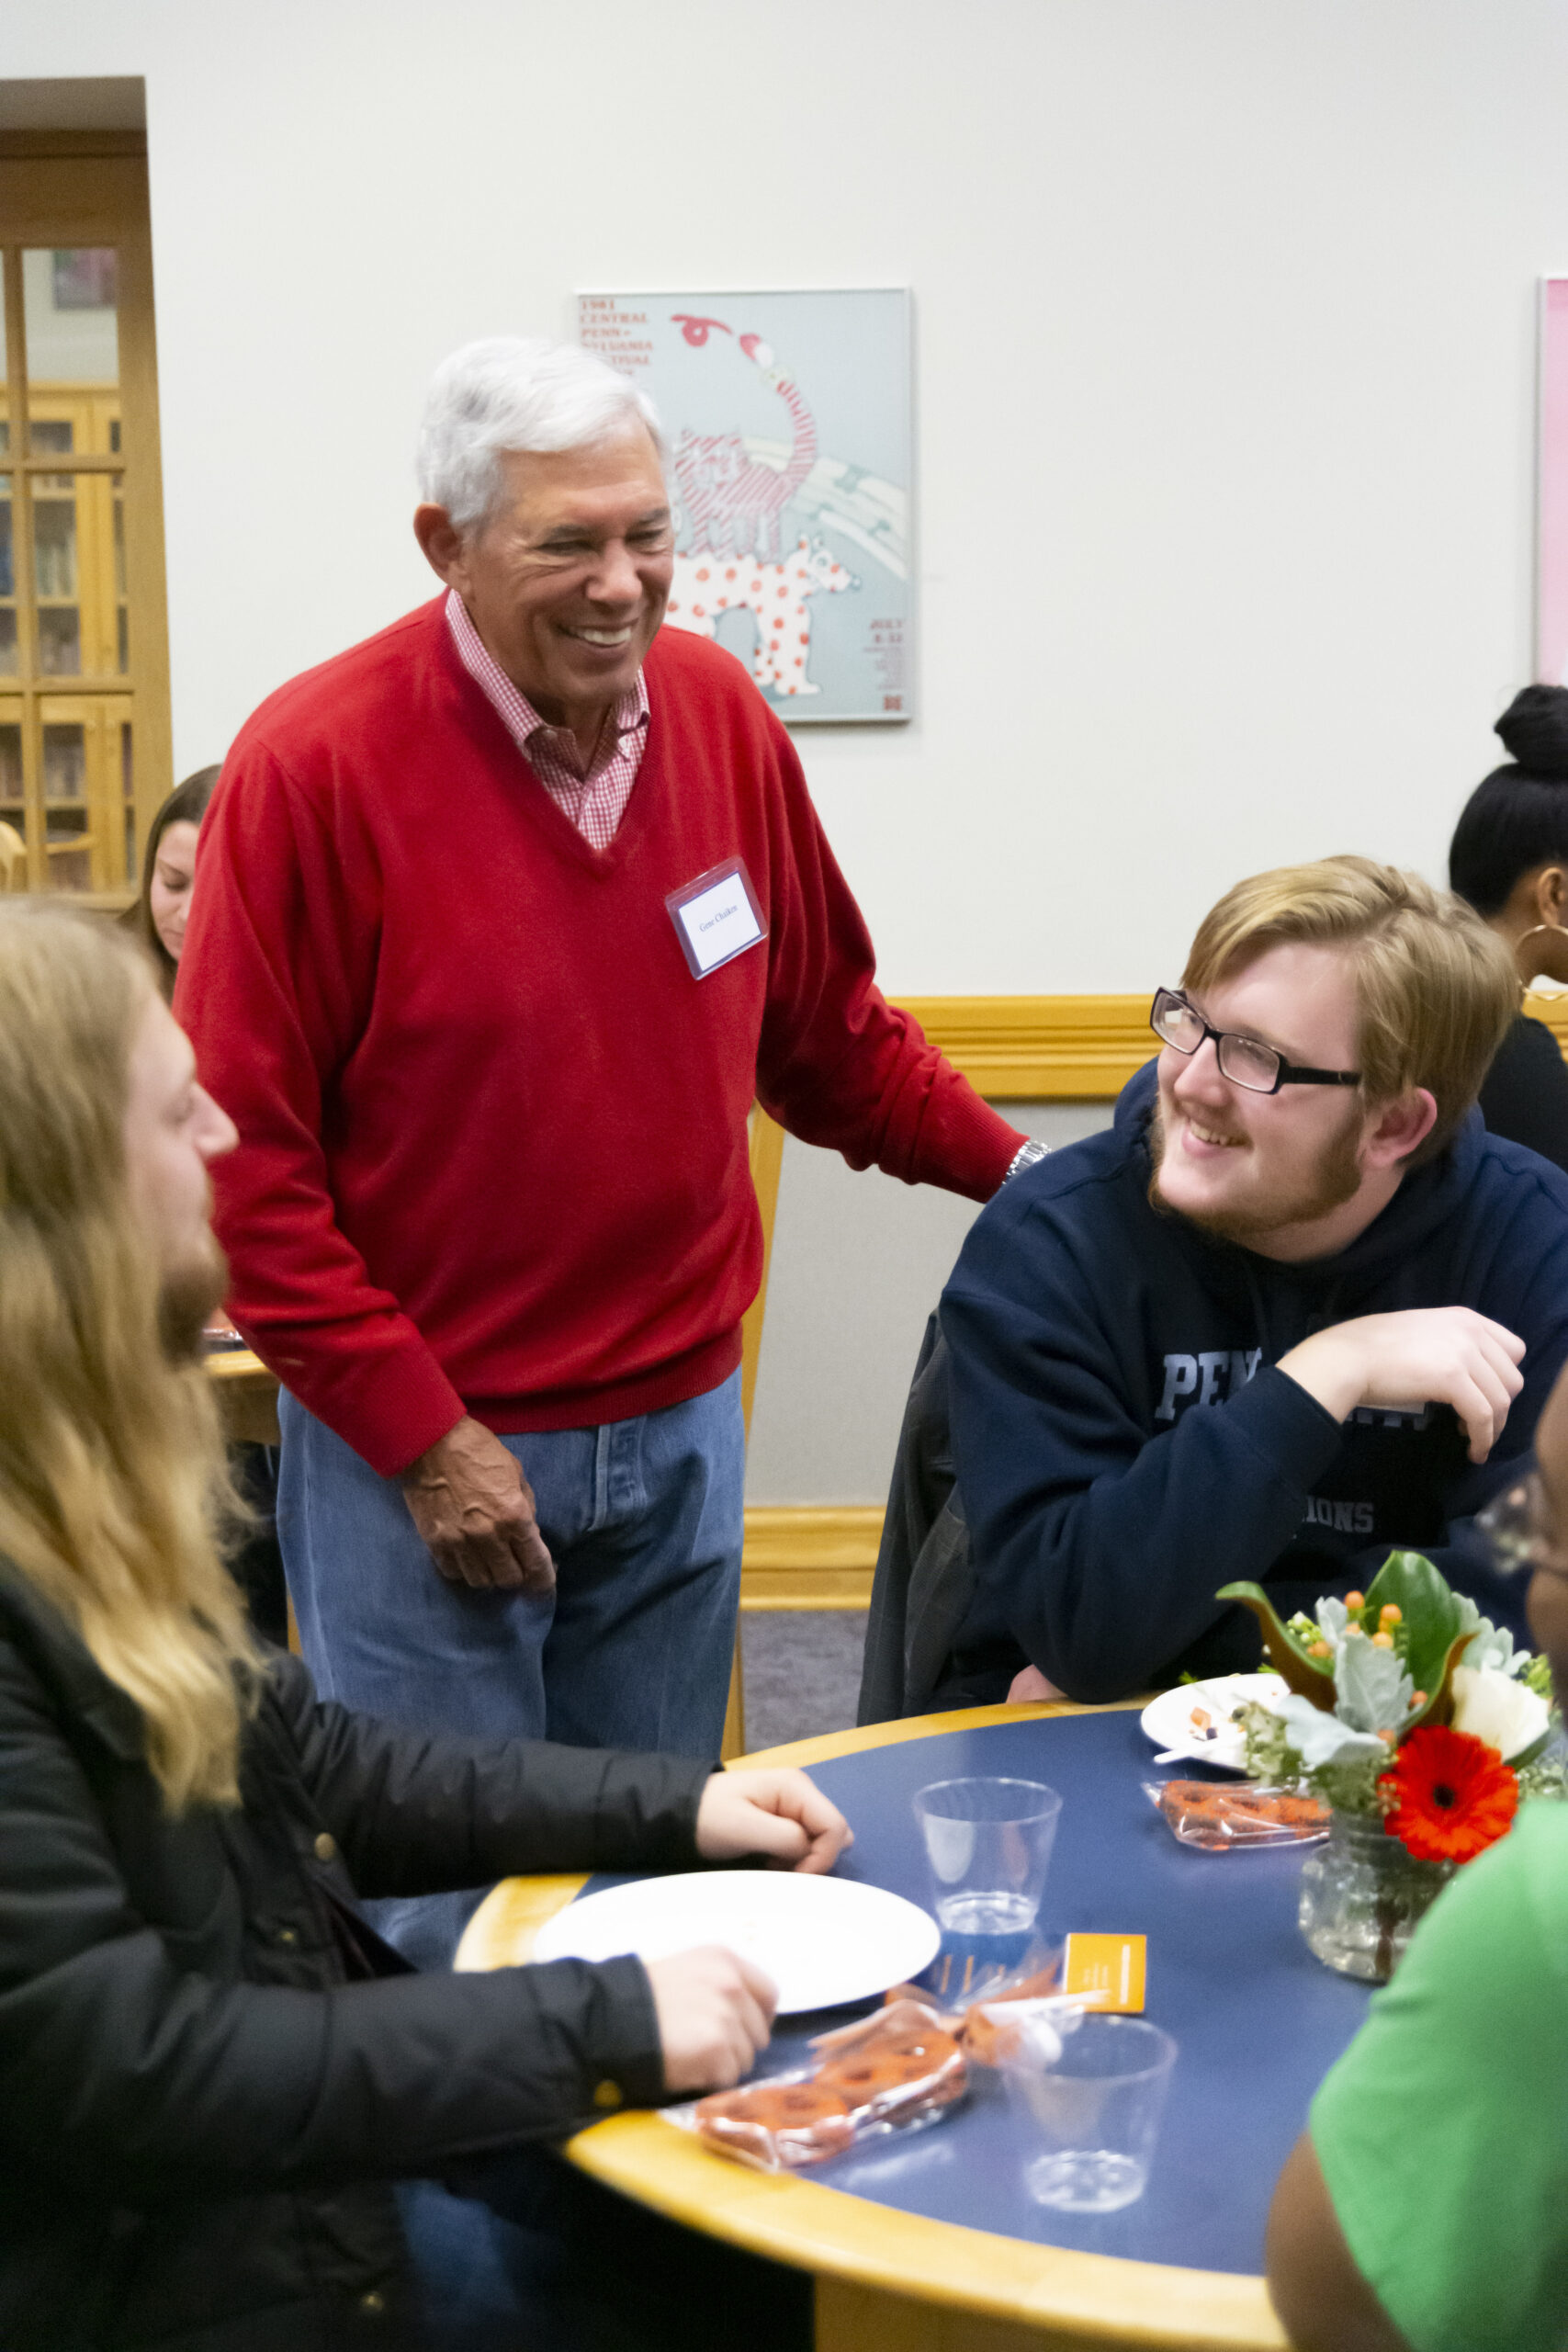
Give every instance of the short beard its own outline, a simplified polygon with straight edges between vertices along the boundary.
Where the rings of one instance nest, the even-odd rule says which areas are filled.
[[[1248,1248],[1288,1227],[1314,1222],[1352,1200],[1363,1181],[1359,1154],[1359,1113],[1353,1113],[1341,1134],[1328,1145],[1294,1190],[1282,1189],[1247,1208],[1200,1214],[1176,1209],[1159,1193],[1159,1175],[1166,1148],[1161,1106],[1156,1102],[1147,1134],[1152,1165],[1147,1195],[1156,1214],[1175,1217],[1217,1238]]]
[[[157,1307],[159,1336],[164,1355],[171,1363],[183,1366],[200,1362],[204,1354],[204,1332],[210,1317],[222,1303],[228,1287],[228,1262],[216,1240],[209,1236],[205,1249],[164,1273]]]

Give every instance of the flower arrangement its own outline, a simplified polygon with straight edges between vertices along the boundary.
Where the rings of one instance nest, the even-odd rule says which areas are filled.
[[[1545,1753],[1560,1723],[1551,1703],[1548,1662],[1515,1647],[1510,1633],[1496,1628],[1419,1553],[1391,1553],[1367,1593],[1319,1600],[1314,1616],[1280,1621],[1261,1587],[1245,1582],[1224,1587],[1216,1598],[1239,1601],[1259,1619],[1269,1662],[1288,1686],[1284,1693],[1242,1711],[1248,1775],[1257,1779],[1307,1787],[1339,1813],[1375,1817],[1416,1860],[1457,1864],[1470,1860],[1507,1832],[1522,1795],[1568,1796],[1568,1770]]]

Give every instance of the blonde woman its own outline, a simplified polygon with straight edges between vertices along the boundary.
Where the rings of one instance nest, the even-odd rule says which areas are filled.
[[[318,1702],[299,1662],[257,1646],[220,1559],[224,1459],[198,1350],[225,1270],[208,1227],[209,1166],[235,1140],[134,943],[66,912],[0,909],[0,2339],[10,2352],[288,2352],[364,2339],[393,2346],[455,2342],[457,2303],[432,2297],[431,2202],[405,2186],[570,2127],[615,2096],[634,2102],[739,2077],[768,2034],[773,1988],[753,1968],[713,1949],[659,1962],[565,1963],[479,1976],[419,1976],[382,1946],[358,1912],[358,1896],[472,1885],[518,1869],[684,1867],[753,1851],[808,1871],[831,1867],[848,1830],[801,1774],[720,1774],[689,1760],[409,1736]],[[534,2237],[500,2236],[512,2282],[461,2342],[511,2346],[537,2323],[526,2269]],[[616,2263],[599,2258],[594,2277],[564,2273],[578,2301],[614,2290]]]

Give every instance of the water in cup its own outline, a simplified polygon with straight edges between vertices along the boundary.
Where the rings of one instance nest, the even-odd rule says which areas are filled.
[[[945,1781],[920,1790],[913,1804],[923,1835],[937,1918],[946,1932],[965,1937],[998,1937],[1021,1934],[1034,1925],[1062,1806],[1058,1793],[1045,1785],[1018,1779],[974,1779]]]
[[[1032,1926],[1038,1908],[1038,1900],[1031,1901],[1024,1895],[1003,1893],[959,1894],[936,1903],[940,1923],[950,1933],[968,1937],[998,1936],[1017,1934]]]

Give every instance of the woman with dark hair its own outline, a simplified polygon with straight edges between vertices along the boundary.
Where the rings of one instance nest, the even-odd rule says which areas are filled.
[[[1468,901],[1510,947],[1524,988],[1540,977],[1568,984],[1568,687],[1531,685],[1517,695],[1495,728],[1513,759],[1483,780],[1461,812],[1450,851],[1450,887]],[[1507,1033],[1480,1092],[1480,1105],[1490,1131],[1524,1145],[1568,1170],[1568,1067],[1550,1029],[1520,1012]]]
[[[165,1001],[171,1000],[188,911],[199,825],[221,771],[218,764],[196,772],[176,786],[155,815],[146,842],[141,891],[127,920],[152,951]]]
[[[187,920],[200,822],[220,774],[219,764],[193,773],[174,790],[156,813],[147,836],[141,892],[121,921],[150,950],[164,1002],[171,1001]],[[276,1449],[246,1442],[229,1447],[230,1476],[250,1511],[249,1522],[236,1543],[228,1566],[245,1596],[253,1623],[265,1638],[283,1646],[288,1640],[287,1589],[276,1529]],[[227,1317],[219,1317],[209,1334],[209,1345],[240,1345]]]

